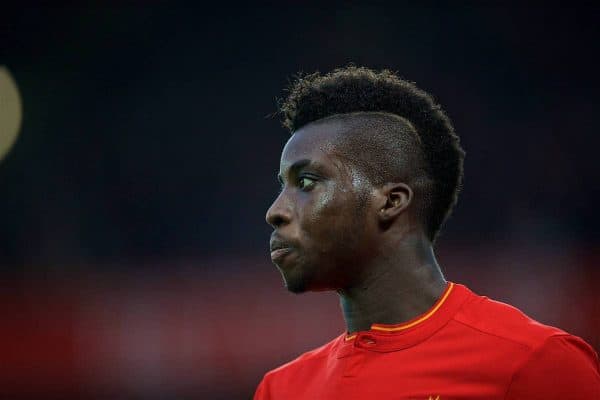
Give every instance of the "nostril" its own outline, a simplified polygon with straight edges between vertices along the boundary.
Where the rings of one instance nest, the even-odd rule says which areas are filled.
[[[272,218],[271,219],[271,225],[276,228],[279,227],[284,224],[285,221],[284,218],[278,215],[277,215]]]

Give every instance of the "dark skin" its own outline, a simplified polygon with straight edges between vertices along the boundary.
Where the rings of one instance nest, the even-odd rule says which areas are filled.
[[[271,245],[285,248],[271,253],[273,261],[281,271],[287,289],[294,292],[334,290],[339,294],[348,333],[369,330],[373,323],[394,324],[405,322],[428,311],[444,291],[446,283],[434,255],[432,244],[425,234],[415,210],[416,199],[410,186],[403,182],[389,182],[375,187],[351,161],[353,156],[339,146],[339,139],[348,129],[347,124],[335,116],[308,124],[294,133],[283,149],[280,165],[281,192],[267,212],[266,220],[274,228]]]

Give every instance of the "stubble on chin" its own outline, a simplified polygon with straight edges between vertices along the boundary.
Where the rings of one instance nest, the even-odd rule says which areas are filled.
[[[310,266],[304,265],[298,260],[297,264],[292,267],[292,269],[285,272],[281,271],[285,286],[288,291],[293,293],[298,294],[304,293],[311,290],[311,286],[314,279],[313,272]]]
[[[290,292],[295,294],[299,294],[303,293],[307,291],[307,283],[305,279],[301,276],[287,276],[282,272],[285,288]]]

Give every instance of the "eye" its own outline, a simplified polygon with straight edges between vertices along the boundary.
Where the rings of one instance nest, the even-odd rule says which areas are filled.
[[[316,182],[315,179],[308,177],[300,177],[298,180],[298,187],[301,189],[309,189],[313,187]]]

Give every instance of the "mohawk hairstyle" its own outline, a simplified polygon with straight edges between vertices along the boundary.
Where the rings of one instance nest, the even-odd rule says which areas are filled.
[[[434,242],[443,224],[451,213],[457,201],[463,178],[463,162],[465,154],[449,118],[428,93],[416,87],[414,83],[401,79],[394,73],[388,70],[376,71],[368,68],[351,66],[337,69],[325,75],[318,73],[298,77],[289,87],[287,97],[279,105],[283,125],[292,133],[311,122],[336,115],[363,112],[374,112],[395,114],[410,122],[419,138],[420,148],[424,161],[424,169],[431,182],[429,193],[425,195],[423,209],[425,230],[430,240]]]

